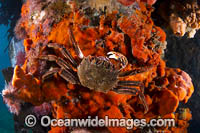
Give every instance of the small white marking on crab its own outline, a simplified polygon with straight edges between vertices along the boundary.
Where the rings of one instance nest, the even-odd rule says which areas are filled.
[[[79,47],[78,48],[80,52],[79,51],[79,56],[82,60],[84,57],[84,56]]]
[[[107,54],[109,58],[118,59],[118,57],[116,56],[117,55],[112,52],[108,52]]]

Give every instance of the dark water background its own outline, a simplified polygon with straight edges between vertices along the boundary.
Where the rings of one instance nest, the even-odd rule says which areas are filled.
[[[14,131],[14,125],[12,116],[5,104],[3,102],[2,96],[0,96],[0,133],[13,133]],[[8,34],[7,32],[9,28],[8,26],[0,25],[0,70],[9,66],[10,66],[9,56],[8,55],[8,51],[3,52],[8,45],[8,43],[9,43],[7,38]],[[0,93],[4,89],[5,83],[2,73],[0,71]]]

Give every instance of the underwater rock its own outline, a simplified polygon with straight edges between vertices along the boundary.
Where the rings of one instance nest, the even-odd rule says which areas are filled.
[[[172,0],[166,1],[168,0],[163,0],[159,6],[159,8],[157,11],[157,12],[168,24],[175,35],[181,37],[185,35],[187,32],[187,37],[190,38],[194,38],[194,36],[199,29],[200,27],[200,8],[198,0],[182,0],[184,1],[176,0]]]

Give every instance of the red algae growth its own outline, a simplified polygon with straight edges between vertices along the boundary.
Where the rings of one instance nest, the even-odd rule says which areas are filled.
[[[166,118],[174,118],[176,122],[176,127],[136,127],[129,129],[122,127],[104,127],[91,129],[94,131],[117,132],[125,133],[130,132],[154,131],[179,132],[186,131],[188,126],[188,121],[192,118],[189,109],[185,109],[177,110],[180,101],[186,103],[193,93],[194,89],[190,76],[185,72],[177,68],[167,68],[163,57],[166,46],[166,37],[165,33],[161,28],[156,26],[151,18],[151,13],[154,9],[150,6],[155,3],[155,0],[138,1],[130,0],[118,0],[112,5],[114,0],[97,0],[96,6],[92,0],[86,0],[87,4],[76,0],[72,1],[64,0],[27,0],[22,7],[21,17],[15,29],[16,36],[20,39],[24,39],[25,55],[25,60],[22,66],[15,66],[12,82],[2,93],[6,104],[12,108],[13,112],[20,112],[20,104],[29,103],[34,106],[37,113],[46,114],[43,112],[51,112],[53,118],[86,118],[89,116],[103,118],[107,116],[110,118],[120,118],[129,119],[144,118],[148,123],[151,119]],[[80,60],[75,50],[71,40],[70,29],[72,29],[74,38],[86,58],[88,56],[98,57],[101,56],[106,57],[108,52],[113,51],[123,54],[128,59],[128,64],[125,68],[121,70],[126,76],[118,77],[118,81],[136,81],[143,84],[144,87],[142,91],[141,86],[134,86],[135,90],[139,90],[144,96],[144,100],[148,107],[147,113],[142,102],[138,95],[138,91],[135,95],[117,93],[111,90],[103,92],[88,88],[80,84],[73,84],[64,79],[58,72],[44,79],[45,73],[60,67],[58,61],[49,61],[39,59],[44,55],[53,55],[62,59],[72,67],[69,60],[65,59],[60,48],[56,49],[52,48],[54,44],[65,48],[76,62],[80,65]],[[49,132],[54,133],[69,132],[77,129],[73,127],[50,127]],[[106,10],[105,6],[116,6],[118,10],[112,9]],[[77,76],[77,69],[73,66],[73,75]],[[89,126],[84,129],[90,130]]]

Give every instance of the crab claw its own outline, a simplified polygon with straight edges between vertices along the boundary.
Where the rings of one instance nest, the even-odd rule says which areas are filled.
[[[110,59],[114,59],[118,61],[120,61],[121,69],[125,68],[127,66],[128,62],[127,58],[122,54],[117,52],[111,51],[112,52],[108,52],[107,55],[109,58]]]

